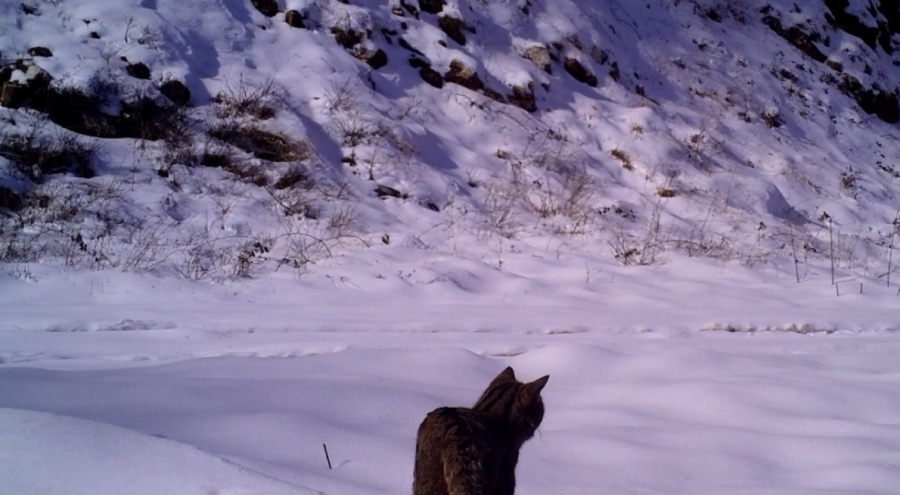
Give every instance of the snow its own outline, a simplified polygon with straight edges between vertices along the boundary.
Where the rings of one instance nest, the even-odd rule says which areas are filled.
[[[405,344],[350,344],[348,348],[277,357],[254,351],[243,357],[214,357],[123,369],[63,370],[11,367],[0,370],[0,406],[0,433],[5,475],[0,476],[0,491],[8,493],[111,493],[124,490],[135,493],[300,493],[398,493],[410,489],[415,430],[427,411],[442,404],[471,404],[494,373],[511,364],[522,379],[549,372],[551,379],[544,393],[548,412],[537,436],[524,446],[518,471],[519,493],[592,493],[610,491],[626,493],[890,493],[900,480],[896,457],[900,428],[896,338],[883,335],[704,334],[680,337],[562,334],[535,336],[529,349],[497,354],[476,353],[454,344],[484,340],[522,341],[517,334],[449,336],[406,333]],[[281,342],[318,340],[311,332],[283,335]],[[211,341],[225,338],[237,351],[241,341],[231,336],[192,336]],[[326,443],[334,470],[327,468],[321,443]],[[167,336],[147,336],[156,342]]]
[[[309,143],[313,156],[299,163],[270,163],[232,149],[234,159],[276,180],[294,166],[308,174],[316,187],[279,192],[236,179],[233,171],[170,160],[164,142],[76,137],[97,148],[98,176],[87,180],[57,174],[36,185],[14,172],[11,157],[0,158],[0,186],[16,192],[57,195],[77,206],[75,218],[52,218],[49,206],[28,214],[0,213],[0,492],[0,494],[353,494],[409,493],[417,426],[429,410],[444,405],[471,405],[497,371],[512,365],[523,380],[549,374],[544,423],[520,456],[517,494],[892,494],[900,484],[899,252],[898,127],[869,115],[827,81],[840,74],[807,58],[762,24],[758,14],[765,4],[786,25],[804,22],[832,38],[816,46],[865,86],[876,80],[890,90],[899,77],[890,55],[826,24],[824,6],[774,2],[448,1],[444,13],[462,17],[469,27],[465,47],[449,40],[430,14],[396,16],[387,1],[289,0],[280,6],[312,11],[312,28],[300,30],[260,14],[246,0],[78,0],[35,2],[39,15],[25,14],[18,2],[0,4],[0,50],[4,62],[25,61],[9,75],[15,83],[46,70],[58,85],[89,86],[97,76],[112,78],[127,90],[148,91],[165,78],[181,79],[192,92],[191,126],[201,129],[223,121],[212,97],[268,87],[276,117],[263,121],[232,117]],[[459,59],[496,92],[533,82],[538,112],[530,114],[459,86],[430,87],[408,63],[413,52],[399,45],[400,36],[441,74]],[[549,75],[520,56],[531,45],[578,59],[599,78],[596,89],[574,81],[556,61]],[[52,139],[68,133],[29,110],[0,108],[4,133]],[[367,31],[364,48],[385,50],[389,65],[373,71],[332,39],[332,26]],[[201,132],[189,146],[195,155],[227,148]],[[151,67],[151,81],[128,79],[123,67],[139,61]],[[877,21],[860,0],[847,8],[868,25]],[[404,197],[379,199],[374,186],[394,186]],[[268,241],[272,249],[247,262],[248,248]],[[25,55],[34,45],[50,48],[52,58]],[[12,225],[24,236],[21,244],[5,244]],[[765,113],[780,115],[782,126],[765,125]],[[718,23],[697,13],[716,7]],[[584,196],[567,195],[579,183],[587,187]]]

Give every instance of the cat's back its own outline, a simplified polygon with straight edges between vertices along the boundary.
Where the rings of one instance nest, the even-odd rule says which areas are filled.
[[[444,495],[449,493],[447,485],[447,474],[453,472],[458,473],[467,479],[462,481],[468,484],[483,485],[485,473],[473,476],[486,466],[487,460],[496,457],[495,444],[492,440],[490,418],[484,414],[467,408],[441,407],[429,413],[418,428],[414,480],[414,495]]]
[[[467,443],[486,439],[490,431],[491,421],[490,416],[468,408],[454,407],[441,407],[430,412],[420,425],[417,436],[417,441],[422,447],[431,448],[461,447],[460,442]]]

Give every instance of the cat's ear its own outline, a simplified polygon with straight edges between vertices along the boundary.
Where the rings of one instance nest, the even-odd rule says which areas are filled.
[[[502,383],[511,382],[515,382],[516,378],[512,367],[507,367],[492,380],[491,386],[496,385]]]
[[[545,375],[547,376],[542,377],[531,382],[525,385],[528,390],[532,393],[537,394],[544,388],[549,379],[549,375]]]

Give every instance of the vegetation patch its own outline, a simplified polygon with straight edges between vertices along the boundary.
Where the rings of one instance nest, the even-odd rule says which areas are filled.
[[[79,177],[88,178],[95,176],[93,161],[93,150],[79,142],[76,136],[64,135],[51,139],[41,139],[36,131],[26,135],[18,134],[12,134],[4,136],[0,140],[0,155],[10,161],[18,172],[30,181],[36,183],[42,183],[46,175],[66,173],[71,173]]]
[[[307,160],[312,154],[311,146],[307,142],[295,141],[280,133],[266,130],[253,125],[224,124],[213,128],[209,132],[210,136],[247,152],[260,159],[273,162],[290,162]]]
[[[312,186],[312,180],[308,174],[304,170],[299,167],[292,167],[278,179],[274,185],[274,189],[279,190],[287,189],[299,186],[304,188],[308,188]]]
[[[610,155],[618,160],[626,170],[633,170],[634,168],[629,155],[625,152],[617,148],[610,151]]]

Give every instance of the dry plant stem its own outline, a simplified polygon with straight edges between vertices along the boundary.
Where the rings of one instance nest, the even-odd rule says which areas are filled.
[[[829,217],[829,246],[830,252],[831,274],[831,284],[834,285],[835,283],[835,263],[834,256],[833,233],[833,224],[831,219]]]
[[[890,282],[892,267],[894,243],[899,228],[900,230],[900,210],[898,210],[897,214],[893,223],[892,222],[891,239],[889,245],[889,256],[887,270],[887,286],[890,287]]]
[[[328,467],[331,471],[332,467],[332,466],[328,452],[327,447],[325,443],[323,443],[323,449],[325,454]]]
[[[799,285],[800,282],[799,269],[799,262],[796,251],[796,246],[793,225],[789,223],[790,231],[790,235],[792,254],[795,270],[796,281]]]

